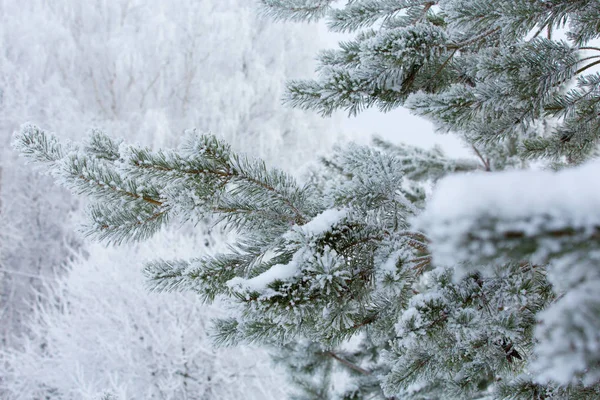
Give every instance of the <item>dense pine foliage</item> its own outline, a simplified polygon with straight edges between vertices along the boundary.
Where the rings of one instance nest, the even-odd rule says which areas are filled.
[[[310,20],[324,17],[333,31],[357,32],[354,39],[320,55],[319,79],[289,83],[287,101],[296,106],[320,110],[324,115],[341,108],[355,113],[374,104],[385,111],[403,105],[434,120],[441,129],[459,133],[478,155],[481,164],[445,158],[444,154],[376,141],[372,147],[349,145],[338,149],[318,166],[304,183],[247,155],[239,154],[217,138],[192,131],[181,148],[158,151],[117,142],[98,131],[83,144],[65,143],[31,124],[23,127],[14,144],[22,154],[41,165],[63,185],[92,199],[87,233],[109,243],[146,239],[169,223],[211,218],[233,233],[229,251],[190,259],[152,261],[143,268],[151,289],[193,291],[206,300],[223,299],[232,313],[214,321],[215,342],[224,346],[247,342],[275,345],[296,387],[294,396],[303,399],[484,399],[594,399],[600,397],[600,307],[598,257],[599,196],[592,182],[600,169],[597,163],[572,168],[595,155],[599,133],[600,75],[592,71],[600,58],[600,49],[589,43],[600,36],[600,2],[589,0],[439,0],[355,0],[342,4],[329,0],[262,0],[268,13],[279,18]],[[523,171],[532,158],[561,171]],[[428,197],[432,183],[436,186],[432,200]]]
[[[295,106],[317,110],[326,115],[343,108],[353,114],[373,105],[385,111],[403,105],[435,122],[441,130],[459,133],[478,149],[488,168],[495,169],[514,163],[522,156],[559,160],[565,155],[570,162],[581,162],[593,153],[599,133],[597,122],[600,75],[591,68],[600,64],[600,48],[589,42],[599,37],[600,4],[594,0],[367,0],[348,1],[341,9],[333,0],[261,0],[270,14],[280,18],[296,20],[325,18],[329,28],[337,32],[356,32],[354,39],[340,43],[339,49],[322,52],[319,56],[319,77],[315,80],[290,81],[287,102]]]

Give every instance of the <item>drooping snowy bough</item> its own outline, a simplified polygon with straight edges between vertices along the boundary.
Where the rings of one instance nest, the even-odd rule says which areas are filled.
[[[518,233],[543,250],[546,238],[569,227],[540,219],[538,239],[519,218],[529,217],[514,211],[514,218],[502,225],[511,195],[482,194],[481,200],[468,200],[463,190],[484,176],[501,185],[504,178],[513,183],[519,176],[474,175],[443,180],[431,205],[421,212],[430,184],[445,173],[478,169],[475,162],[447,160],[437,151],[424,151],[377,142],[375,148],[352,145],[334,152],[303,186],[290,176],[259,161],[233,152],[226,144],[213,137],[190,132],[187,142],[179,149],[156,151],[114,142],[99,131],[84,144],[64,144],[35,126],[25,126],[14,142],[21,153],[40,164],[63,185],[94,200],[90,206],[88,233],[103,240],[118,242],[148,238],[168,223],[210,217],[234,234],[229,251],[183,260],[159,260],[148,262],[144,271],[152,290],[192,290],[206,300],[222,299],[231,311],[213,322],[217,344],[260,343],[275,346],[305,399],[319,396],[428,398],[442,395],[477,398],[492,392],[503,398],[502,393],[556,393],[561,396],[585,398],[596,394],[593,341],[587,336],[597,319],[584,326],[576,313],[568,313],[570,292],[553,304],[563,292],[547,278],[546,257],[567,249],[551,245],[544,259],[527,258],[537,251],[514,253],[496,237],[489,221],[500,221],[498,234],[510,240]],[[548,364],[551,355],[566,357],[566,347],[581,344],[588,347],[585,361],[571,363],[571,374],[558,376]],[[548,354],[548,343],[556,341],[556,329],[586,328]],[[576,244],[588,227],[575,211],[565,221],[575,227],[575,240],[560,245]],[[509,251],[500,265],[487,262],[494,252]],[[500,210],[486,218],[486,201],[496,201]],[[331,380],[341,370],[346,386]],[[570,315],[569,320],[559,320],[553,311]],[[469,242],[478,255],[468,258]],[[534,201],[522,203],[531,212]],[[585,275],[585,287],[590,284],[590,275]],[[541,315],[545,324],[536,325]],[[588,290],[583,297],[594,298]]]
[[[566,385],[580,378],[587,384],[593,384],[600,379],[600,289],[600,188],[594,183],[600,173],[600,163],[593,162],[581,167],[554,172],[544,171],[514,171],[489,174],[457,175],[446,178],[439,183],[435,194],[424,212],[418,219],[416,227],[423,230],[431,240],[430,247],[434,263],[441,265],[453,265],[462,275],[477,270],[490,270],[511,262],[518,262],[532,269],[547,264],[548,278],[558,298],[537,317],[540,321],[536,328],[535,360],[531,368],[541,381],[549,379]]]

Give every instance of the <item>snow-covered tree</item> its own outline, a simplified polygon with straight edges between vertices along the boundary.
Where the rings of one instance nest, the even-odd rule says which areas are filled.
[[[556,168],[592,157],[597,146],[599,92],[593,70],[599,51],[589,41],[600,36],[598,1],[535,0],[503,1],[479,0],[358,0],[342,3],[331,0],[262,0],[272,15],[301,20],[329,16],[332,29],[361,30],[356,39],[322,55],[319,80],[290,82],[289,102],[326,113],[341,107],[356,112],[372,104],[387,109],[404,104],[436,121],[444,129],[458,132],[473,146],[482,164],[446,159],[441,153],[376,142],[374,147],[349,146],[337,150],[302,184],[280,170],[266,167],[264,162],[239,154],[218,138],[193,132],[179,149],[155,151],[144,147],[121,144],[98,132],[83,144],[62,144],[57,138],[31,125],[24,126],[15,143],[23,155],[37,162],[65,186],[94,200],[89,209],[88,232],[99,239],[113,242],[146,239],[171,221],[192,221],[211,216],[234,233],[230,249],[217,255],[198,254],[195,259],[150,261],[144,270],[152,289],[160,291],[190,290],[207,300],[219,299],[230,306],[233,314],[214,321],[217,344],[264,343],[281,347],[280,357],[292,375],[298,398],[477,399],[595,399],[600,397],[596,255],[598,196],[592,183],[598,164],[558,173],[516,171],[504,176],[475,171],[523,167],[528,158],[539,157]],[[427,198],[431,183],[440,182],[431,203]],[[468,177],[442,178],[452,172],[467,172]],[[566,40],[553,39],[559,29]]]
[[[19,349],[7,349],[0,353],[0,392],[5,400],[27,399],[98,400],[104,395],[112,399],[128,400],[167,399],[177,400],[192,399],[279,399],[283,397],[283,375],[272,367],[268,356],[264,351],[245,348],[216,350],[212,345],[207,328],[210,319],[221,315],[225,310],[202,305],[196,295],[175,293],[167,295],[148,294],[140,271],[132,266],[132,260],[161,255],[165,257],[190,257],[193,250],[209,251],[198,238],[167,233],[133,248],[109,249],[99,245],[88,247],[88,259],[78,259],[69,265],[69,272],[47,286],[45,300],[36,310],[28,325],[28,332]]]

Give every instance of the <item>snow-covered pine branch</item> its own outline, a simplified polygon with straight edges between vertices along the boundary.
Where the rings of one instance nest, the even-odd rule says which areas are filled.
[[[593,71],[600,63],[600,49],[592,42],[600,37],[600,28],[596,22],[600,17],[598,1],[553,0],[549,1],[476,0],[360,0],[340,2],[333,6],[321,0],[270,0],[262,2],[272,14],[293,20],[324,18],[332,31],[353,32],[355,38],[339,43],[339,49],[323,51],[319,56],[318,79],[290,80],[286,100],[292,106],[315,110],[326,116],[341,108],[354,115],[371,106],[387,112],[402,105],[432,120],[440,130],[457,132],[486,159],[490,159],[489,169],[499,169],[508,164],[518,165],[521,157],[560,160],[566,156],[570,163],[580,163],[593,152],[598,141],[598,74]],[[306,9],[316,9],[318,13],[297,12],[299,2]]]
[[[87,233],[112,242],[143,239],[152,236],[174,213],[181,221],[196,220],[208,214],[216,215],[231,225],[249,230],[254,228],[267,231],[276,227],[280,231],[295,223],[302,224],[314,211],[308,199],[307,188],[302,188],[287,174],[279,170],[266,168],[263,162],[232,153],[229,147],[212,136],[190,134],[190,138],[179,151],[154,152],[147,148],[120,146],[118,158],[116,153],[106,157],[93,145],[100,137],[96,131],[87,146],[61,146],[53,135],[48,135],[33,125],[25,125],[13,145],[32,161],[43,162],[46,172],[56,178],[59,183],[78,194],[85,194],[97,200],[89,209],[92,224],[87,227]]]
[[[331,5],[337,0],[260,0],[260,1],[264,7],[263,11],[268,15],[276,19],[290,19],[300,21],[306,20],[310,21],[323,17],[327,12],[331,10]]]
[[[580,252],[586,256],[598,239],[600,227],[600,193],[595,185],[589,185],[600,170],[600,164],[593,162],[580,167],[558,171],[507,171],[490,174],[455,175],[445,178],[438,183],[436,190],[424,213],[420,215],[416,226],[426,232],[432,241],[430,248],[436,261],[441,265],[470,264],[499,264],[513,260],[531,260],[536,263],[544,263],[556,256]]]
[[[490,174],[484,173],[444,178],[438,185],[434,196],[418,219],[416,227],[423,230],[431,240],[429,247],[436,265],[453,265],[460,275],[471,273],[487,265],[490,272],[507,263],[517,263],[526,268],[540,269],[548,262],[547,275],[557,296],[557,300],[537,317],[541,322],[536,329],[537,343],[534,348],[537,355],[532,367],[542,380],[549,379],[565,385],[581,379],[588,384],[595,384],[600,377],[600,339],[597,334],[600,321],[596,315],[600,306],[600,296],[597,289],[600,285],[600,235],[600,190],[593,183],[600,171],[599,162],[592,162],[583,166],[557,172],[543,171],[515,171]]]
[[[241,235],[229,253],[188,262],[155,262],[147,265],[146,272],[157,289],[192,287],[207,297],[235,292],[257,324],[272,324],[271,339],[301,334],[335,343],[372,316],[372,312],[360,308],[375,271],[376,263],[386,261],[390,254],[403,248],[409,253],[414,249],[408,244],[423,241],[419,234],[408,232],[407,218],[418,210],[405,196],[402,188],[403,170],[413,166],[403,164],[399,158],[363,147],[350,146],[338,160],[346,178],[318,197],[311,186],[301,186],[292,178],[279,170],[266,168],[264,163],[233,153],[228,146],[213,137],[192,132],[182,149],[155,152],[121,144],[118,159],[96,157],[90,148],[73,145],[67,150],[55,145],[64,155],[46,167],[65,187],[96,200],[91,206],[92,223],[87,231],[107,241],[138,240],[151,235],[168,219],[187,220],[210,215]],[[48,149],[38,143],[57,143],[55,139],[35,127],[25,126],[15,140],[17,149],[32,160],[46,160]],[[338,297],[338,316],[323,325],[317,322],[333,297]],[[316,325],[298,324],[300,319],[312,318]],[[152,218],[159,213],[163,218]]]
[[[172,220],[211,214],[235,235],[228,250],[214,255],[200,254],[188,260],[157,260],[146,264],[145,275],[154,291],[193,290],[206,300],[223,299],[235,313],[215,320],[215,341],[220,344],[259,343],[279,346],[305,399],[317,393],[335,393],[332,377],[339,370],[353,377],[355,384],[339,389],[346,395],[418,398],[434,393],[476,397],[495,387],[499,373],[508,386],[529,365],[536,315],[555,298],[542,266],[514,263],[484,275],[475,270],[456,280],[451,269],[432,268],[429,237],[411,227],[410,220],[419,214],[427,192],[423,187],[447,172],[477,168],[475,163],[446,160],[439,151],[427,152],[377,141],[377,149],[353,145],[336,150],[313,174],[306,185],[300,186],[293,178],[256,160],[237,154],[216,138],[191,132],[185,145],[179,149],[156,151],[112,142],[97,131],[84,147],[75,143],[65,147],[37,128],[26,126],[14,141],[28,158],[45,162],[48,147],[38,143],[51,143],[63,156],[44,166],[70,188],[88,194],[95,202],[105,202],[107,210],[127,209],[135,217],[138,207],[127,208],[128,202],[158,202]],[[130,200],[119,199],[110,189],[79,189],[79,185],[90,185],[89,181],[79,181],[70,164],[77,159],[91,160],[132,182],[121,194]],[[137,191],[127,191],[140,185],[158,192],[147,200]],[[140,239],[139,233],[121,230],[117,238]],[[86,170],[95,183],[103,168]],[[568,390],[580,394],[590,389],[574,386]],[[547,383],[543,390],[554,390],[553,383]],[[314,368],[300,367],[314,361]]]

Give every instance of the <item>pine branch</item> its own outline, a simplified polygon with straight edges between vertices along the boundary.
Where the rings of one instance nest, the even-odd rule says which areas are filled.
[[[282,19],[296,21],[313,21],[322,18],[330,9],[330,5],[336,0],[261,0],[264,12],[269,16],[276,19]]]
[[[587,70],[588,69],[600,64],[600,60],[590,63],[582,67],[575,71],[574,75],[578,75]],[[597,56],[595,57],[591,57],[581,60],[581,61],[592,58],[597,58]]]

